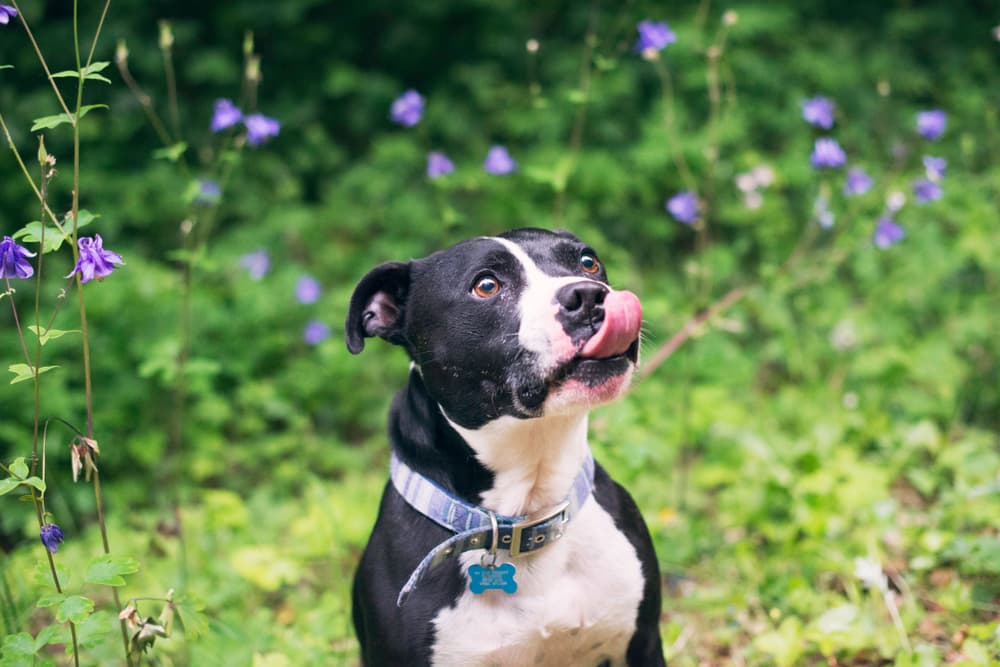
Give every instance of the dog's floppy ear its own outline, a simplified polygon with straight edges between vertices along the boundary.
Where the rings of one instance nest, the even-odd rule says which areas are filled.
[[[390,342],[398,344],[403,342],[402,331],[402,322],[410,279],[410,267],[409,263],[387,262],[373,269],[363,277],[356,287],[351,299],[346,324],[345,337],[348,350],[355,355],[364,349],[364,338],[378,336]]]

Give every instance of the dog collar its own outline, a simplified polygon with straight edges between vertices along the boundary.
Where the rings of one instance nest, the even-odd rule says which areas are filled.
[[[433,549],[423,558],[398,595],[397,606],[402,606],[424,576],[435,569],[451,557],[471,550],[484,549],[495,553],[497,549],[508,550],[512,556],[538,551],[563,536],[564,527],[579,511],[594,490],[594,462],[589,450],[566,498],[557,505],[532,515],[516,516],[499,515],[455,497],[402,462],[393,452],[390,464],[390,477],[395,489],[410,506],[443,527],[456,534]]]

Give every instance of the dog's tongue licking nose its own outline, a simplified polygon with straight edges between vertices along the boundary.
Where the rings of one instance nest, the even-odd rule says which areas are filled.
[[[624,353],[639,335],[642,317],[642,309],[638,297],[630,291],[611,291],[606,296],[603,304],[604,310],[604,319],[600,328],[579,352],[582,357],[600,359]]]

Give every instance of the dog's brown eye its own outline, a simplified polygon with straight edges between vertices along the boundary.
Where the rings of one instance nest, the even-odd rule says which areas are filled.
[[[587,254],[581,255],[580,262],[581,268],[586,272],[592,274],[597,273],[600,269],[600,263],[593,255]]]
[[[484,298],[488,298],[493,296],[500,290],[500,281],[493,276],[489,275],[485,275],[478,278],[473,289],[474,293],[479,297]]]

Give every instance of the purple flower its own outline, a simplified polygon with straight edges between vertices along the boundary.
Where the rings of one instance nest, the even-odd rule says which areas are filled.
[[[390,112],[391,119],[395,122],[406,127],[411,127],[417,124],[421,120],[424,109],[424,99],[416,90],[410,89],[405,92],[393,101]]]
[[[905,233],[902,227],[897,224],[889,217],[882,217],[877,223],[873,238],[873,243],[878,247],[884,249],[890,247],[904,238]]]
[[[91,237],[80,237],[77,242],[79,253],[78,260],[73,270],[66,278],[79,274],[82,284],[96,278],[100,281],[114,270],[114,265],[120,265],[125,264],[119,254],[104,249],[102,238],[98,233]]]
[[[240,258],[240,265],[248,271],[253,280],[258,281],[262,279],[268,272],[270,268],[270,261],[269,256],[266,250],[261,249],[256,251],[242,255]]]
[[[872,180],[863,169],[855,167],[848,170],[844,190],[844,195],[851,196],[862,195],[870,190],[873,184]]]
[[[31,277],[34,273],[33,268],[26,258],[37,255],[29,251],[15,242],[10,236],[4,236],[0,244],[0,278],[18,278],[25,279]]]
[[[642,53],[650,50],[658,52],[676,41],[676,34],[671,30],[666,22],[655,22],[647,20],[639,21],[637,26],[638,36],[638,40],[635,48],[637,52]]]
[[[941,157],[923,156],[923,162],[928,180],[929,179],[936,182],[942,180],[945,175],[947,166],[947,160]]]
[[[918,179],[913,182],[913,192],[917,203],[922,204],[928,203],[940,199],[942,195],[942,190],[939,184],[929,179]]]
[[[218,203],[221,197],[221,187],[218,182],[208,179],[198,179],[198,190],[193,199],[193,203],[208,206]]]
[[[517,163],[513,160],[508,151],[503,145],[494,145],[489,150],[483,166],[486,172],[495,175],[502,175],[510,173],[517,169]]]
[[[317,345],[330,337],[331,330],[329,326],[320,320],[314,319],[308,322],[303,333],[303,340],[310,345]]]
[[[812,166],[816,168],[830,168],[843,166],[846,161],[846,154],[837,142],[837,141],[831,138],[820,138],[815,140],[814,149],[810,158]]]
[[[427,165],[427,176],[432,179],[454,172],[454,164],[444,153],[435,151],[428,154]]]
[[[280,130],[280,122],[262,114],[256,113],[248,116],[244,120],[244,124],[247,129],[247,141],[249,145],[255,147],[260,145],[270,138],[279,134]]]
[[[675,195],[668,200],[665,205],[666,210],[677,220],[682,223],[689,225],[694,224],[698,217],[698,200],[696,195],[688,190]]]
[[[13,7],[8,5],[0,4],[0,25],[4,25],[8,24],[10,19],[17,16],[17,10]]]
[[[917,113],[916,127],[919,134],[925,138],[930,140],[934,140],[940,137],[943,133],[946,127],[947,121],[947,115],[943,110],[937,109]]]
[[[812,125],[826,129],[830,129],[834,123],[834,104],[829,98],[819,96],[802,101],[802,114],[804,119]]]
[[[64,535],[61,529],[55,524],[50,523],[43,526],[40,530],[40,537],[41,541],[47,550],[53,554],[57,553],[58,547],[64,540]]]
[[[322,290],[319,282],[310,276],[304,275],[297,281],[295,292],[298,302],[305,305],[314,303],[318,300]]]
[[[211,131],[217,132],[234,125],[243,119],[243,114],[241,110],[235,106],[231,100],[227,99],[217,99],[214,106],[214,112],[211,121]]]

